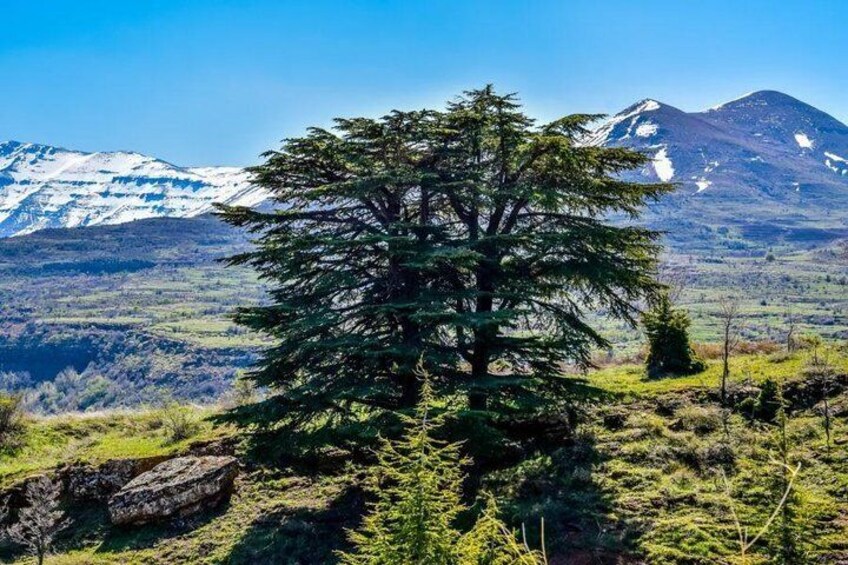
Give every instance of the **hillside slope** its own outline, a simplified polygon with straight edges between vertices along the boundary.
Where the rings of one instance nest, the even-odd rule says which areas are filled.
[[[199,401],[212,401],[229,388],[237,370],[248,365],[261,341],[230,322],[228,316],[235,307],[262,298],[262,287],[250,271],[238,268],[227,269],[216,260],[243,249],[247,241],[242,233],[208,215],[189,219],[149,219],[118,225],[42,230],[26,236],[0,239],[0,390],[27,392],[30,408],[47,411],[87,409],[151,402],[158,391]]]
[[[784,444],[788,463],[802,466],[791,497],[790,531],[802,563],[843,563],[848,557],[846,510],[848,506],[848,450],[844,449],[848,431],[848,358],[836,349],[828,354],[840,383],[829,398],[834,417],[828,446],[821,418],[820,388],[807,372],[810,353],[735,356],[731,363],[733,399],[738,408],[725,417],[716,402],[722,363],[713,360],[705,374],[658,380],[645,379],[642,365],[613,366],[587,375],[589,385],[605,401],[585,405],[585,417],[574,435],[540,450],[517,455],[514,448],[471,470],[480,481],[469,481],[496,495],[510,527],[525,528],[532,546],[539,546],[539,519],[543,517],[550,565],[615,564],[704,565],[741,563],[731,507],[750,531],[758,532],[780,497],[780,467],[773,461]],[[345,548],[345,528],[355,528],[365,507],[362,486],[368,462],[339,448],[311,457],[309,469],[273,457],[270,449],[256,450],[235,430],[202,425],[196,436],[175,443],[169,440],[167,428],[156,412],[52,417],[33,421],[18,454],[0,453],[0,491],[34,473],[48,473],[72,462],[99,464],[111,458],[137,458],[191,452],[196,441],[233,445],[243,467],[232,499],[220,508],[168,523],[122,528],[111,526],[103,502],[76,503],[66,507],[73,521],[57,542],[56,553],[48,562],[67,565],[125,563],[290,564],[339,562],[333,551]],[[741,408],[746,398],[756,398],[766,379],[783,382],[790,414],[783,441],[779,424],[748,416]],[[780,519],[748,553],[752,563],[774,563],[785,543]],[[0,561],[28,563],[18,548],[0,543]],[[731,485],[729,494],[721,478],[723,472]]]

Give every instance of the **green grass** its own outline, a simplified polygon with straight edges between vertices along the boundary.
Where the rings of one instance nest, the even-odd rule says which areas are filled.
[[[721,409],[703,392],[717,390],[721,365],[712,361],[707,371],[699,375],[655,380],[645,378],[643,367],[630,365],[607,368],[587,375],[591,384],[613,394],[615,398],[587,409],[589,413],[574,443],[484,478],[484,485],[506,498],[513,523],[531,525],[544,515],[552,552],[588,561],[613,562],[620,559],[664,565],[739,563],[735,524],[730,511],[732,503],[744,526],[756,533],[774,508],[778,495],[780,429],[774,424],[748,420],[739,413],[730,413],[724,425]],[[802,466],[793,494],[793,510],[799,518],[793,527],[805,563],[837,563],[848,558],[848,434],[848,394],[844,393],[832,402],[842,407],[841,416],[834,419],[833,444],[826,444],[822,415],[815,409],[792,409],[787,427],[789,464]],[[801,382],[809,351],[790,355],[749,355],[737,357],[732,364],[732,382],[760,383],[767,378],[787,383]],[[779,544],[780,521],[749,551],[750,563],[775,563]],[[842,375],[848,374],[848,356],[838,348],[827,351],[829,360]],[[731,485],[731,497],[726,494],[720,471],[723,467]]]
[[[629,364],[614,366],[590,372],[587,376],[588,380],[592,385],[611,393],[638,396],[648,396],[671,392],[711,390],[717,390],[720,385],[723,364],[718,360],[710,360],[706,371],[693,375],[669,378],[648,378],[643,365]],[[756,384],[768,378],[775,380],[793,380],[800,376],[809,356],[808,352],[800,351],[790,355],[780,353],[771,355],[732,355],[730,362],[731,375],[728,383],[738,383],[750,381]],[[837,369],[844,373],[848,373],[848,357],[833,350],[828,357]]]
[[[20,450],[0,452],[0,486],[8,485],[26,476],[74,462],[98,463],[117,458],[137,458],[177,453],[185,449],[187,445],[195,441],[211,439],[233,431],[223,427],[215,428],[203,419],[212,413],[208,408],[188,408],[201,423],[197,435],[179,442],[172,442],[156,410],[136,412],[116,412],[88,415],[65,415],[29,419]]]
[[[50,563],[57,565],[75,565],[109,563],[200,563],[204,564],[303,563],[324,563],[333,561],[332,550],[344,542],[337,523],[332,522],[332,510],[329,506],[349,485],[350,477],[329,477],[311,480],[258,471],[238,478],[236,492],[225,508],[196,516],[180,525],[171,527],[145,526],[132,530],[109,530],[102,513],[92,511],[79,513],[79,527],[73,536],[65,541],[69,549],[51,558]],[[310,522],[314,516],[331,516],[331,521],[322,524]]]
[[[693,340],[701,342],[714,342],[720,339],[719,317],[720,301],[731,297],[740,301],[741,309],[742,335],[747,340],[784,340],[790,318],[794,318],[800,332],[813,333],[831,339],[848,338],[848,273],[843,263],[822,252],[796,250],[771,263],[759,257],[722,256],[716,253],[685,255],[671,253],[664,259],[669,270],[675,274],[675,284],[681,286],[677,303],[689,311],[693,323],[691,333]],[[637,351],[643,341],[641,331],[596,314],[591,320],[613,344],[616,355],[627,356]]]
[[[750,420],[735,412],[725,418],[710,393],[717,390],[721,367],[716,360],[701,375],[649,380],[639,365],[612,366],[587,374],[589,384],[609,394],[604,402],[582,406],[585,416],[574,437],[507,467],[474,473],[482,486],[499,497],[506,521],[516,529],[524,524],[531,545],[538,545],[539,520],[544,517],[551,562],[643,562],[662,565],[739,564],[731,503],[744,526],[756,531],[774,507],[779,428],[773,424]],[[243,457],[249,464],[237,481],[237,491],[228,505],[176,524],[125,529],[111,529],[102,506],[72,508],[73,526],[62,539],[52,564],[120,563],[333,563],[333,551],[344,545],[344,527],[354,527],[364,506],[355,486],[362,483],[363,469],[357,462],[309,475]],[[807,563],[836,563],[848,556],[848,419],[848,394],[832,399],[841,416],[835,417],[833,435],[837,443],[826,445],[820,413],[805,406],[791,411],[787,430],[789,463],[802,466],[791,504],[799,519],[793,527]],[[184,451],[189,442],[234,433],[233,429],[204,427],[195,438],[172,445],[154,412],[39,418],[30,426],[26,446],[15,457],[0,456],[0,485],[73,460],[97,462],[116,457],[139,457]],[[787,383],[802,382],[810,351],[793,353],[737,355],[731,361],[731,383],[757,384],[768,378]],[[780,540],[776,526],[750,551],[751,563],[773,563]],[[848,374],[848,355],[841,347],[829,346],[820,350],[840,374]],[[731,496],[727,495],[719,470],[723,469],[731,485]]]

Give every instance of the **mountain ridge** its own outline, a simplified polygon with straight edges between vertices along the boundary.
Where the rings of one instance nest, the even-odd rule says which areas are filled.
[[[214,202],[254,206],[266,198],[264,190],[251,186],[248,173],[239,167],[182,167],[139,153],[130,151],[82,152],[43,144],[7,141],[0,143],[0,236],[20,235],[51,227],[72,227],[118,223],[151,217],[191,217],[210,211]]]
[[[671,231],[685,225],[775,224],[778,228],[848,229],[848,221],[835,211],[848,206],[848,127],[834,117],[798,99],[775,90],[759,90],[702,111],[688,112],[650,97],[639,101],[599,124],[582,142],[596,145],[625,147],[646,153],[652,160],[640,169],[624,175],[632,180],[673,182],[679,188],[650,208],[646,216],[650,225]],[[0,143],[0,237],[29,233],[40,229],[110,224],[155,217],[192,217],[210,211],[214,202],[252,206],[267,200],[267,191],[251,185],[249,173],[239,167],[182,167],[133,151],[83,152],[48,145],[10,141]]]
[[[587,138],[586,143],[609,147],[624,147],[645,153],[651,160],[640,168],[622,175],[629,180],[646,182],[674,182],[678,189],[650,206],[643,219],[644,223],[668,233],[670,240],[703,250],[763,244],[790,238],[793,246],[822,244],[848,234],[848,217],[838,211],[848,208],[848,126],[826,113],[789,95],[772,90],[754,92],[703,111],[687,112],[653,99],[639,101],[600,124]]]
[[[709,178],[717,168],[730,164],[738,169],[735,184],[747,184],[753,179],[760,188],[770,184],[776,189],[777,179],[759,165],[747,165],[743,163],[765,163],[793,171],[799,178],[788,183],[795,188],[803,181],[822,186],[835,184],[848,189],[848,146],[848,127],[830,115],[793,97],[776,91],[765,90],[751,93],[701,112],[685,112],[673,106],[651,99],[642,100],[620,112],[594,130],[587,142],[607,146],[624,146],[645,152],[654,157],[654,163],[639,172],[641,176],[693,186],[701,193],[716,182]],[[664,160],[681,162],[680,171],[673,175],[663,175]],[[705,167],[696,167],[690,161],[696,156],[701,156]],[[661,163],[661,170],[657,170],[657,162]],[[838,177],[828,175],[835,172]]]

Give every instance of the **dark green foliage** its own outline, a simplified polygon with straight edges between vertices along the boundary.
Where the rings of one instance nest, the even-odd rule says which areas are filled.
[[[384,442],[378,454],[378,463],[371,474],[371,489],[376,498],[358,531],[348,532],[354,550],[340,553],[342,563],[349,565],[392,565],[402,563],[412,565],[541,565],[544,557],[520,544],[497,516],[497,507],[493,498],[489,497],[485,509],[469,532],[463,534],[455,525],[457,516],[467,508],[461,503],[462,466],[467,463],[460,455],[460,444],[441,442],[433,438],[432,433],[440,420],[431,416],[432,392],[426,382],[422,390],[422,400],[416,408],[416,418],[404,418],[406,429],[401,440]]]
[[[756,414],[758,418],[766,422],[775,422],[783,410],[783,400],[780,388],[777,382],[771,379],[767,379],[763,382],[756,404]]]
[[[229,263],[253,266],[270,285],[270,305],[240,309],[236,321],[272,336],[276,345],[268,350],[251,377],[279,394],[250,415],[261,421],[298,426],[414,406],[420,395],[414,370],[419,358],[434,376],[433,386],[439,394],[463,394],[472,410],[499,413],[550,407],[562,399],[570,381],[561,376],[561,364],[571,361],[587,365],[592,347],[609,345],[585,320],[584,310],[592,307],[633,323],[634,300],[655,294],[656,233],[635,227],[614,226],[601,220],[612,213],[636,218],[645,202],[671,189],[665,184],[634,184],[621,181],[617,173],[645,164],[646,157],[628,150],[581,146],[577,141],[597,116],[575,115],[538,126],[524,114],[513,95],[498,95],[489,87],[464,94],[443,111],[394,112],[380,119],[338,119],[333,131],[313,127],[305,137],[287,140],[280,151],[267,153],[265,164],[254,169],[256,182],[271,191],[279,209],[270,213],[226,206],[221,213],[227,221],[256,233],[256,249],[232,258]]]
[[[658,377],[670,375],[686,375],[696,373],[704,370],[706,366],[702,360],[698,359],[691,347],[688,332],[690,320],[686,312],[681,309],[674,308],[670,298],[667,293],[663,293],[651,309],[644,314],[642,319],[649,344],[649,353],[646,361],[648,374],[652,377]]]
[[[778,382],[770,378],[764,380],[756,397],[750,396],[740,401],[736,406],[736,410],[749,420],[759,420],[768,423],[779,423],[782,412],[787,404],[780,386]]]

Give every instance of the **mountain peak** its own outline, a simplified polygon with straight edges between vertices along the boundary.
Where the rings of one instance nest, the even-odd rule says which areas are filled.
[[[25,144],[14,140],[9,140],[7,141],[0,142],[0,156],[4,156],[10,154],[14,151]]]
[[[677,181],[685,194],[693,195],[706,193],[706,199],[720,194],[730,202],[744,194],[750,199],[777,200],[784,204],[803,198],[808,202],[817,198],[819,202],[848,201],[848,127],[829,115],[787,94],[772,90],[759,90],[720,105],[708,111],[687,113],[652,99],[641,100],[625,109],[595,131],[590,140],[599,145],[629,147],[653,158],[633,177]]]
[[[681,110],[651,98],[645,98],[629,106],[608,120],[584,140],[589,145],[602,145],[607,143],[612,139],[621,139],[633,136],[644,138],[650,137],[657,133],[657,127],[656,118],[666,118],[676,115],[686,115]]]
[[[773,90],[760,90],[752,92],[710,108],[707,112],[712,112],[726,109],[765,106],[797,106],[812,107],[805,103],[787,94]]]
[[[614,116],[617,117],[627,117],[643,113],[669,109],[673,111],[681,111],[674,107],[652,98],[645,98],[629,106]]]

